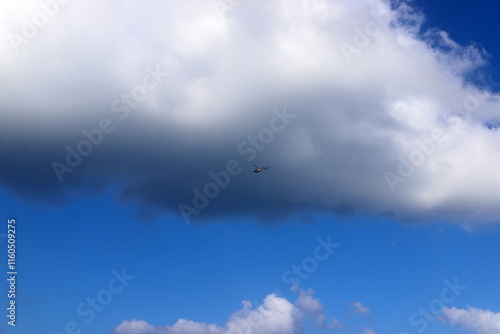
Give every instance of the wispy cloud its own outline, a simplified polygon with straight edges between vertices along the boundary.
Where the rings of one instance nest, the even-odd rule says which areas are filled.
[[[363,316],[368,316],[370,313],[370,309],[367,307],[362,304],[364,303],[358,302],[352,302],[348,304],[353,308],[352,312],[356,314],[356,313],[359,314]]]

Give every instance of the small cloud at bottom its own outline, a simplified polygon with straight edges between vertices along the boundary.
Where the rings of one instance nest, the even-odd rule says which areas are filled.
[[[299,289],[299,296],[293,304],[285,298],[272,294],[267,295],[260,306],[254,308],[250,302],[242,301],[242,308],[230,315],[229,319],[223,327],[217,325],[183,319],[179,319],[173,326],[154,326],[143,320],[125,320],[112,331],[116,334],[236,334],[241,333],[264,334],[270,333],[281,334],[304,333],[307,320],[312,319],[315,327],[331,330],[337,330],[345,326],[338,319],[328,316],[321,301],[313,296],[314,291],[310,289],[306,290]],[[363,334],[370,334],[375,333],[364,330]]]
[[[496,313],[490,310],[484,310],[468,306],[467,309],[459,309],[455,307],[442,309],[442,313],[440,320],[450,325],[459,327],[468,330],[472,333],[483,334],[496,334],[500,333],[500,313]]]

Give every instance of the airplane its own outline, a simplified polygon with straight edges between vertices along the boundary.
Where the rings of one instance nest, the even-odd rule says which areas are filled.
[[[253,170],[255,171],[254,172],[256,173],[260,172],[264,170],[268,170],[269,168],[269,166],[265,167],[258,167],[257,165],[253,165],[257,168]]]

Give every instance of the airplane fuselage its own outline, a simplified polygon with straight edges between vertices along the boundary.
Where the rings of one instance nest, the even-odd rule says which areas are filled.
[[[258,168],[254,169],[255,174],[256,173],[260,172],[264,170],[268,170],[270,168],[268,167],[256,167]]]

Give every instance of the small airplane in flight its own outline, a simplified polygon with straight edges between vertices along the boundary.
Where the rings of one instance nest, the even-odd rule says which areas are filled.
[[[269,168],[269,166],[265,167],[258,167],[257,165],[253,165],[257,168],[253,170],[255,171],[254,172],[256,173],[260,172],[264,170],[268,170]]]

